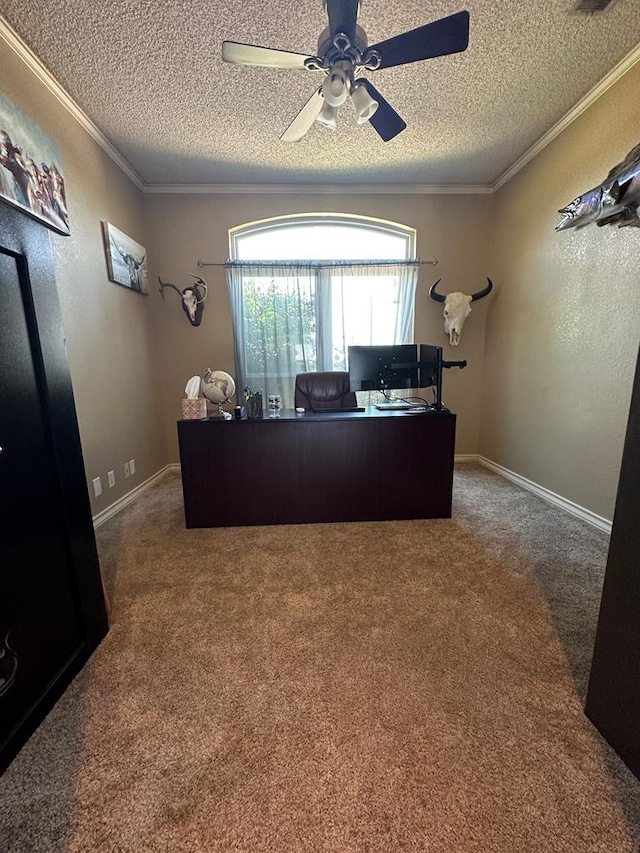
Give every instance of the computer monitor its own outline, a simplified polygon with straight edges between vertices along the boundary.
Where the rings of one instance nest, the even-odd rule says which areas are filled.
[[[442,406],[442,382],[443,352],[442,347],[432,345],[420,344],[420,388],[427,388],[431,387],[434,389],[435,401],[435,409],[440,410]]]
[[[417,344],[402,344],[383,346],[349,346],[348,351],[350,391],[379,391],[417,388],[419,383],[417,353]]]

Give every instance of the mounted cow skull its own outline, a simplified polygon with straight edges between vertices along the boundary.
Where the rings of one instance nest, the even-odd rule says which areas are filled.
[[[491,279],[487,278],[488,284],[484,289],[476,293],[469,295],[459,292],[450,293],[445,296],[436,291],[436,286],[442,279],[437,280],[430,288],[429,295],[435,301],[444,303],[443,315],[445,319],[444,326],[445,334],[449,334],[449,338],[451,346],[457,346],[460,340],[464,324],[471,311],[471,302],[479,300],[490,293],[493,287]]]
[[[203,279],[193,274],[188,274],[197,280],[193,286],[187,287],[181,290],[175,285],[168,283],[163,283],[159,276],[160,292],[164,297],[164,289],[168,287],[176,290],[181,297],[183,310],[184,310],[192,326],[199,326],[201,321],[204,307],[204,302],[207,295],[207,286]]]

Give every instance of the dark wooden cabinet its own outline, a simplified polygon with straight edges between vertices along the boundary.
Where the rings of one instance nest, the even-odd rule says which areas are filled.
[[[451,508],[456,416],[446,411],[415,414],[369,410],[364,413],[306,414],[284,411],[279,418],[233,421],[209,420],[178,421],[178,430],[186,522],[187,527],[197,527],[451,517]]]
[[[107,621],[66,352],[55,283],[49,231],[22,213],[0,203],[0,724],[0,771],[6,767],[107,631]]]

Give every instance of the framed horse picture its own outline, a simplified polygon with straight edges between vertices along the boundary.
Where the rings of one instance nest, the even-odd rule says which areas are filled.
[[[62,172],[60,151],[56,143],[29,117],[19,110],[7,97],[0,93],[0,200],[25,212],[61,235],[69,235],[70,231],[64,180]]]

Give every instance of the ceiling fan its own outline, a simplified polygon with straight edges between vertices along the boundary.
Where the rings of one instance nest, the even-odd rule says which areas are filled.
[[[317,55],[309,55],[229,41],[223,41],[222,60],[238,65],[274,68],[319,70],[325,73],[325,79],[279,138],[284,141],[300,141],[315,122],[336,130],[338,108],[350,97],[355,108],[357,125],[369,121],[383,141],[389,141],[405,129],[406,123],[377,90],[368,79],[360,76],[364,71],[373,71],[464,51],[469,44],[469,12],[462,11],[370,46],[365,31],[356,23],[361,0],[324,0],[329,24],[319,37]]]

